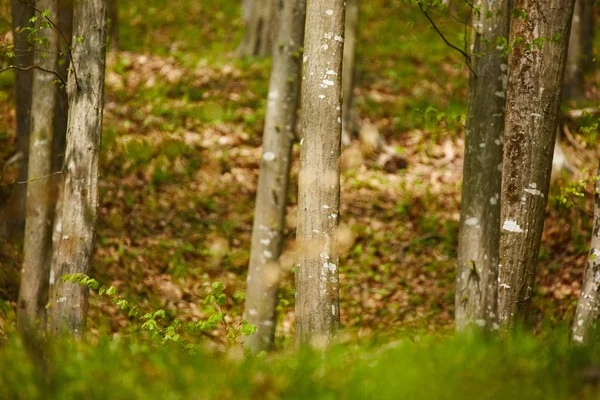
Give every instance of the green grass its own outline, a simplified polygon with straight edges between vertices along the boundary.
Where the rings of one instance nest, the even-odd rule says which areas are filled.
[[[404,339],[388,343],[350,343],[336,346],[324,353],[316,351],[289,351],[256,357],[246,357],[233,350],[215,355],[204,351],[189,352],[176,347],[104,337],[95,346],[66,340],[47,347],[47,377],[42,379],[37,362],[33,364],[31,354],[14,335],[0,349],[0,397],[6,399],[288,399],[566,399],[598,398],[595,384],[600,378],[598,349],[572,349],[561,334],[542,338],[520,335],[503,340],[487,340],[465,337],[446,338],[424,337],[417,341]]]

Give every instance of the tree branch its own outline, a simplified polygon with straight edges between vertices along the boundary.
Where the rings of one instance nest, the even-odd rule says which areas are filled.
[[[37,69],[55,75],[60,80],[62,84],[66,86],[68,84],[65,80],[58,72],[51,70],[35,65],[34,65],[27,67],[21,67],[13,65],[9,65],[8,67],[1,69],[0,68],[0,73],[4,72],[11,69],[15,69],[21,71],[28,71],[33,69]]]
[[[477,79],[477,75],[473,69],[471,65],[471,60],[469,55],[463,50],[454,45],[448,41],[444,35],[439,29],[435,23],[429,15],[425,10],[421,2],[417,2],[420,9],[431,24],[434,29],[446,44],[457,51],[462,54],[469,69]]]

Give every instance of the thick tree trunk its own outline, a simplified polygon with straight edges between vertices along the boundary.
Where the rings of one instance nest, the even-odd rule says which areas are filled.
[[[16,148],[20,159],[18,181],[23,182],[27,181],[28,170],[29,148],[30,114],[32,95],[32,85],[33,71],[16,71],[15,96],[17,125]],[[10,197],[0,215],[0,234],[17,241],[22,241],[25,222],[25,208],[27,188],[27,184],[16,184]],[[33,65],[33,52],[28,50],[30,46],[27,40],[27,32],[22,32],[23,28],[29,26],[29,20],[33,15],[33,10],[25,0],[11,0],[12,24],[16,58],[15,65],[26,67]]]
[[[513,47],[509,57],[509,71],[502,179],[500,260],[499,275],[499,318],[501,326],[509,328],[517,322],[525,320],[531,299],[547,201],[560,102],[574,0],[515,0],[515,8],[521,11],[512,21],[509,42]]]
[[[275,0],[252,0],[250,15],[247,20],[245,35],[237,50],[239,57],[265,57],[269,55],[273,47],[273,34],[276,23]]]
[[[353,94],[355,75],[355,58],[357,38],[358,34],[360,0],[347,0],[345,20],[345,34],[342,84],[343,88],[342,121],[342,142],[344,146],[349,146],[351,142],[352,133],[354,129],[353,118]]]
[[[263,140],[263,154],[261,163],[255,210],[245,309],[245,319],[256,326],[259,330],[245,341],[246,347],[254,353],[272,348],[275,332],[277,296],[280,271],[279,257],[281,253],[285,223],[285,216],[292,146],[295,136],[299,91],[306,4],[305,0],[281,1],[280,16],[275,44],[273,48],[273,59]]]
[[[498,39],[507,37],[509,28],[509,0],[491,2],[477,0],[474,5],[472,18],[474,29],[473,35],[472,66],[476,74],[470,76],[463,176],[462,199],[459,238],[455,305],[456,327],[461,330],[474,323],[485,329],[493,329],[497,324],[497,286],[500,232],[500,197],[502,174],[498,167],[502,161],[502,148],[504,128],[505,95],[507,79],[507,58],[503,53],[506,49],[497,47]]]
[[[54,82],[56,78],[53,74],[36,69],[33,78],[33,95],[31,108],[30,141],[26,211],[26,220],[24,242],[24,256],[18,305],[19,322],[22,328],[31,329],[39,329],[38,324],[45,327],[45,308],[48,297],[48,285],[52,243],[52,231],[55,203],[55,194],[53,190],[53,180],[51,176],[53,161],[54,129],[54,116],[57,86]],[[58,56],[58,32],[54,27],[40,30],[40,37],[47,41],[48,47],[43,57],[40,48],[36,53],[35,64],[47,70],[56,71]],[[56,0],[41,0],[36,4],[40,10],[49,11],[51,18],[56,18],[58,7]]]
[[[599,178],[596,182],[595,189],[595,201],[593,226],[590,250],[582,287],[572,327],[572,335],[573,341],[577,343],[590,345],[596,343],[597,336],[598,322],[600,315],[600,168],[599,166],[597,177]]]
[[[337,249],[336,235],[339,219],[341,125],[341,88],[345,4],[345,0],[309,0],[307,4],[305,47],[301,96],[302,110],[301,124],[302,128],[301,153],[299,178],[296,279],[296,332],[299,344],[328,345],[339,328],[339,259]]]
[[[66,155],[64,172],[65,178],[63,195],[62,235],[55,260],[58,282],[63,274],[89,273],[95,244],[95,227],[98,205],[98,169],[103,109],[106,41],[106,22],[107,0],[83,0],[76,3],[74,8],[73,37],[83,37],[83,41],[73,41],[73,63],[68,83],[69,103],[69,112]],[[76,336],[84,335],[87,310],[87,290],[75,284],[57,284],[51,295],[49,314],[49,330],[55,335],[65,328]]]
[[[572,20],[570,37],[568,47],[568,55],[565,73],[564,90],[564,97],[571,100],[577,100],[581,99],[585,96],[584,83],[584,77],[585,59],[584,48],[585,36],[584,25],[585,20],[584,13],[586,10],[585,4],[587,0],[576,0],[574,12]]]

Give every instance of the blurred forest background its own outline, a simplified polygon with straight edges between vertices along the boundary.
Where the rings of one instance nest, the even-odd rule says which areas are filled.
[[[164,309],[166,320],[199,321],[215,311],[205,300],[215,289],[214,282],[224,283],[226,322],[210,331],[209,347],[227,347],[227,326],[239,326],[242,318],[271,61],[267,58],[241,58],[235,53],[245,33],[239,0],[131,0],[118,3],[118,41],[107,55],[105,108],[100,166],[98,232],[93,268],[89,275],[105,286],[114,286],[124,299],[146,311]],[[405,337],[415,341],[425,337],[444,337],[453,332],[457,245],[469,71],[460,53],[446,45],[418,7],[399,1],[373,0],[361,2],[356,56],[354,98],[356,136],[341,154],[340,259],[340,313],[343,341]],[[588,253],[592,228],[593,190],[591,183],[600,155],[597,112],[581,116],[580,109],[597,108],[600,97],[600,70],[596,67],[585,76],[585,98],[563,101],[559,145],[565,161],[557,160],[551,187],[534,291],[532,318],[536,333],[570,323],[576,306]],[[284,269],[279,294],[276,342],[278,348],[294,347],[294,268],[299,143],[294,146],[284,250],[280,261]],[[5,337],[15,319],[22,243],[7,240],[0,247],[0,335]],[[138,323],[104,297],[91,294],[88,324],[90,335],[100,341],[104,333],[126,338],[140,331]],[[0,160],[9,160],[15,152],[14,70],[0,73]],[[429,10],[437,27],[449,41],[463,47],[469,8],[458,0],[451,12]],[[18,171],[14,164],[4,163],[0,185],[0,204],[7,201],[16,184]],[[0,1],[0,39],[11,41],[9,1]],[[600,29],[594,35],[594,55],[600,51]],[[380,141],[393,150],[393,156],[381,149]]]

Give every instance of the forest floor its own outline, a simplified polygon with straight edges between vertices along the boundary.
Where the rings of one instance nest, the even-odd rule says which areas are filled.
[[[97,247],[92,276],[105,285],[114,285],[123,296],[146,311],[165,309],[168,317],[194,322],[208,315],[203,301],[215,281],[226,284],[228,324],[240,324],[243,305],[270,64],[269,60],[238,60],[233,54],[243,32],[237,3],[224,0],[182,1],[172,8],[166,0],[121,2],[120,51],[108,55]],[[340,261],[341,320],[347,340],[357,337],[444,334],[452,332],[456,257],[468,73],[460,54],[447,47],[418,10],[398,2],[375,0],[363,3],[357,61],[356,112],[361,125],[377,132],[408,162],[405,168],[382,168],[377,153],[365,156],[361,166],[344,170],[342,178],[341,211],[345,250]],[[574,198],[574,207],[561,204],[561,192],[583,178],[590,178],[599,157],[597,136],[564,119],[580,149],[563,137],[562,144],[578,173],[553,182],[536,281],[533,320],[537,329],[569,322],[578,296],[591,233],[591,185],[584,199]],[[283,266],[287,269],[281,284],[277,341],[280,347],[293,340],[294,320],[293,254],[295,230],[297,161],[293,165]],[[104,298],[92,295],[89,324],[92,336],[104,332],[132,334],[138,329],[133,320]],[[0,76],[0,156],[10,156],[14,148],[13,74],[5,73]],[[432,15],[451,41],[461,44],[464,26],[443,14]],[[3,307],[9,319],[15,303],[16,288],[1,288]],[[577,107],[598,103],[599,76],[589,78],[588,99]],[[18,248],[3,247],[5,265],[19,266]],[[14,180],[10,170],[3,174],[2,194],[6,197]],[[360,150],[346,151],[345,158],[359,157]],[[584,120],[577,122],[588,126],[598,121]]]

